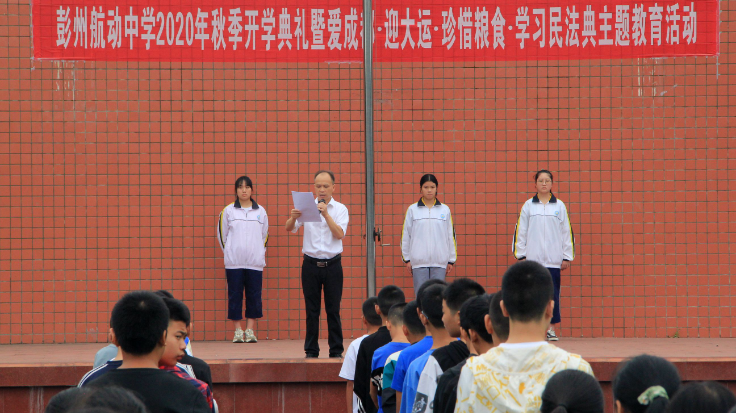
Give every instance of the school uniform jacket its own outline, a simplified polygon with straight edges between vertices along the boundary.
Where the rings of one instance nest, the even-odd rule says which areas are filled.
[[[514,233],[513,246],[513,253],[516,259],[526,259],[536,261],[548,268],[560,268],[562,261],[572,261],[574,257],[574,236],[564,203],[553,195],[547,204],[541,203],[537,195],[525,202],[521,210]]]
[[[242,208],[238,199],[224,208],[219,215],[217,234],[218,242],[224,253],[225,269],[247,269],[262,271],[265,266],[265,254],[268,237],[268,218],[265,209],[253,200],[251,208]]]
[[[435,203],[430,209],[425,205],[422,198],[417,203],[409,206],[406,213],[401,242],[402,258],[406,262],[411,262],[412,268],[436,267],[445,268],[449,264],[455,264],[457,257],[457,250],[455,233],[450,210],[448,206],[435,199]]]

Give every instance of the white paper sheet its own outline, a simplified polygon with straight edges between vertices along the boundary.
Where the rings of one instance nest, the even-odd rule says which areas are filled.
[[[309,222],[321,222],[321,219],[319,211],[315,202],[313,193],[309,192],[300,192],[292,191],[292,195],[294,203],[294,208],[300,210],[302,214],[297,220],[302,223]]]

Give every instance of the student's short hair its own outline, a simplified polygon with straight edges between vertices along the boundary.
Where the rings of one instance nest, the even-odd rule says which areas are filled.
[[[163,298],[163,299],[169,311],[169,317],[170,321],[179,321],[184,323],[188,327],[191,321],[191,317],[190,312],[187,306],[181,301],[174,298],[168,298]]]
[[[383,322],[381,318],[378,314],[375,309],[375,305],[377,305],[377,297],[370,297],[363,303],[362,307],[362,311],[363,315],[368,323],[373,326],[382,326]]]
[[[421,299],[422,292],[427,288],[433,285],[442,285],[446,286],[448,284],[444,280],[436,279],[429,279],[421,285],[416,293],[416,300],[418,309],[421,311],[423,310]]]
[[[111,314],[111,325],[118,343],[124,352],[135,355],[146,355],[152,352],[168,327],[169,321],[169,311],[162,298],[149,291],[136,291],[125,294],[115,305]]]
[[[83,396],[92,391],[90,387],[72,387],[60,392],[52,397],[49,402],[44,411],[44,413],[66,413],[70,411]]]
[[[393,305],[405,302],[405,296],[402,290],[398,287],[394,285],[388,285],[381,289],[377,296],[377,300],[379,308],[383,316],[388,316],[389,311]]]
[[[436,328],[444,328],[444,324],[442,319],[443,315],[442,301],[443,293],[448,286],[441,284],[435,284],[437,285],[432,285],[423,290],[421,294],[422,309],[421,311],[428,320],[430,324]]]
[[[508,268],[503,277],[502,286],[503,301],[510,318],[516,321],[523,322],[535,321],[542,318],[549,303],[553,299],[554,291],[552,279],[548,270],[536,261],[525,260],[514,264]]]
[[[494,331],[500,340],[505,341],[508,339],[510,328],[509,318],[504,315],[500,305],[502,298],[501,290],[491,295],[491,296],[488,314]]]
[[[422,334],[426,334],[426,329],[420,319],[417,312],[418,307],[416,299],[406,304],[403,311],[403,321],[408,331],[412,334],[418,335]]]
[[[460,310],[460,325],[466,332],[472,330],[476,332],[482,340],[488,343],[493,343],[492,335],[488,332],[485,326],[485,317],[488,313],[489,305],[491,297],[486,294],[474,297],[464,302]]]
[[[732,409],[736,404],[736,396],[726,387],[720,383],[712,381],[706,382],[695,382],[689,383],[680,389],[670,402],[667,412],[676,413],[702,412],[715,413],[727,413],[732,412],[736,409]]]
[[[161,289],[154,292],[154,293],[162,298],[175,298],[173,295],[173,294],[166,290]]]
[[[403,312],[407,304],[405,303],[400,303],[392,305],[389,310],[387,318],[393,326],[399,326],[404,324],[404,319]]]
[[[553,375],[548,381],[542,395],[541,413],[563,412],[590,413],[604,413],[604,395],[600,385],[594,377],[587,373],[577,370],[567,369],[569,370],[563,370]]]
[[[332,172],[328,170],[318,170],[314,175],[314,179],[316,179],[319,175],[324,173],[329,175],[334,185],[335,181],[335,174]]]
[[[458,312],[465,301],[473,297],[481,295],[485,293],[484,288],[477,282],[468,278],[459,278],[448,285],[443,294],[443,298],[445,301],[448,308],[454,312]]]
[[[626,410],[631,413],[663,413],[669,404],[669,400],[680,388],[681,380],[677,368],[670,362],[660,357],[643,354],[619,364],[618,371],[612,384],[614,399],[619,401]],[[656,397],[646,405],[639,403],[638,398],[648,389],[655,386],[661,386],[665,391],[668,397]]]
[[[149,413],[143,402],[129,390],[116,386],[92,387],[92,391],[83,396],[77,403],[75,407],[81,411],[108,411],[114,413]]]

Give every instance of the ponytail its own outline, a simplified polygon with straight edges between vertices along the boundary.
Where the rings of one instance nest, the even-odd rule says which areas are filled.
[[[613,391],[614,399],[619,401],[630,413],[663,413],[669,404],[669,400],[678,390],[681,382],[679,373],[673,364],[662,358],[649,355],[641,355],[619,364],[619,370],[613,381]]]
[[[670,402],[669,398],[659,397],[653,401],[649,404],[645,411],[647,413],[664,413],[667,408]]]

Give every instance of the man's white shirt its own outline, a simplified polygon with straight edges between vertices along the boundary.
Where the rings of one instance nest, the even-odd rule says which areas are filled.
[[[304,226],[303,248],[302,253],[313,258],[320,259],[330,259],[343,252],[343,245],[342,240],[335,238],[325,220],[324,216],[320,215],[321,222],[310,222],[302,223],[298,219],[292,232],[296,233],[301,226]],[[347,228],[349,220],[348,208],[343,204],[336,201],[333,197],[327,205],[327,213],[332,217],[335,222],[343,231],[344,235],[347,235]],[[318,203],[317,198],[314,203]]]

